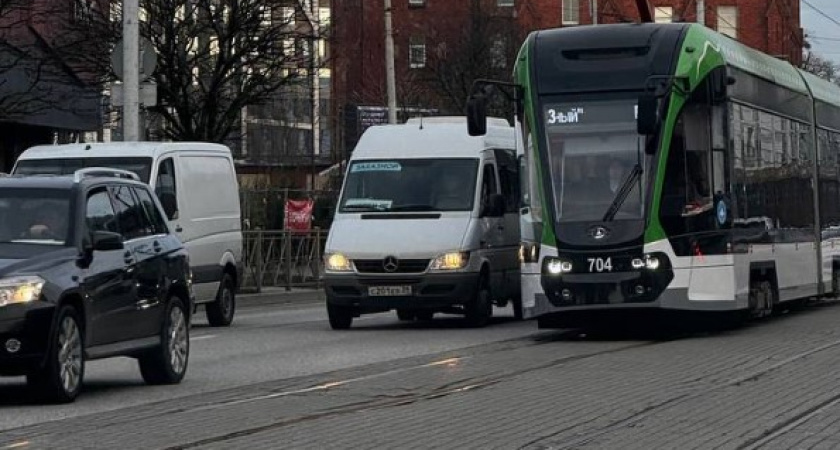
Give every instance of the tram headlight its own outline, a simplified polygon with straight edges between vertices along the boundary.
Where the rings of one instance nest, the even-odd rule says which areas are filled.
[[[545,267],[549,274],[558,275],[566,273],[570,273],[573,269],[573,265],[571,261],[564,260],[558,259],[552,259],[547,262]]]
[[[646,261],[641,258],[633,258],[631,262],[631,267],[635,270],[640,270],[646,267]]]
[[[657,270],[660,266],[660,259],[655,256],[647,256],[645,260],[645,267],[649,270]]]

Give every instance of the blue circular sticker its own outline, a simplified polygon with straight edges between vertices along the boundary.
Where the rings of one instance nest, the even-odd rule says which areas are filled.
[[[720,225],[724,225],[727,221],[728,215],[727,207],[724,201],[719,201],[717,205],[716,211],[717,219]]]

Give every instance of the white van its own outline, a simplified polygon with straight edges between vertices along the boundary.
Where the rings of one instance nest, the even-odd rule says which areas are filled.
[[[488,119],[487,135],[479,137],[469,137],[464,117],[439,117],[409,120],[406,124],[375,126],[366,130],[352,154],[338,206],[325,249],[325,286],[330,324],[335,329],[346,329],[361,314],[396,310],[400,320],[429,320],[437,312],[464,314],[472,326],[484,326],[492,315],[493,304],[503,306],[512,300],[520,310],[519,245],[519,181],[513,128],[503,119]]]
[[[184,243],[189,252],[197,304],[205,304],[208,320],[212,326],[228,326],[232,322],[235,310],[235,293],[241,278],[242,239],[238,182],[230,150],[224,145],[195,142],[112,142],[37,146],[26,150],[18,159],[13,170],[13,174],[71,174],[82,167],[108,167],[132,171],[153,188],[168,215],[170,226]]]

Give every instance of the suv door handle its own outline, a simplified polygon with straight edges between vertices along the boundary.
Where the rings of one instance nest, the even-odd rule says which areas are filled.
[[[134,259],[132,254],[130,251],[126,251],[123,256],[124,256],[124,260],[125,264],[129,265],[134,263]]]
[[[180,225],[176,225],[175,231],[179,233],[183,231],[183,229]]]
[[[153,244],[153,249],[155,252],[156,253],[160,253],[162,250],[161,243],[160,245],[159,241],[154,241]]]

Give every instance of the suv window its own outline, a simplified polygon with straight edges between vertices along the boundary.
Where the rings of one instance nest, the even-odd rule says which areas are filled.
[[[141,205],[147,222],[150,223],[154,234],[163,234],[168,233],[166,222],[155,203],[151,194],[147,189],[137,187],[133,189]]]
[[[153,227],[146,220],[145,216],[142,211],[142,206],[138,204],[129,187],[130,186],[115,186],[111,188],[112,192],[114,206],[117,216],[120,231],[126,241],[153,234]]]
[[[159,199],[168,218],[172,220],[176,211],[178,210],[177,199],[177,193],[175,173],[175,167],[173,158],[167,158],[160,163],[155,185],[155,194]]]
[[[86,210],[86,221],[88,230],[92,232],[97,231],[118,232],[115,216],[116,217],[110,197],[107,190],[103,188],[92,193],[88,196]]]

